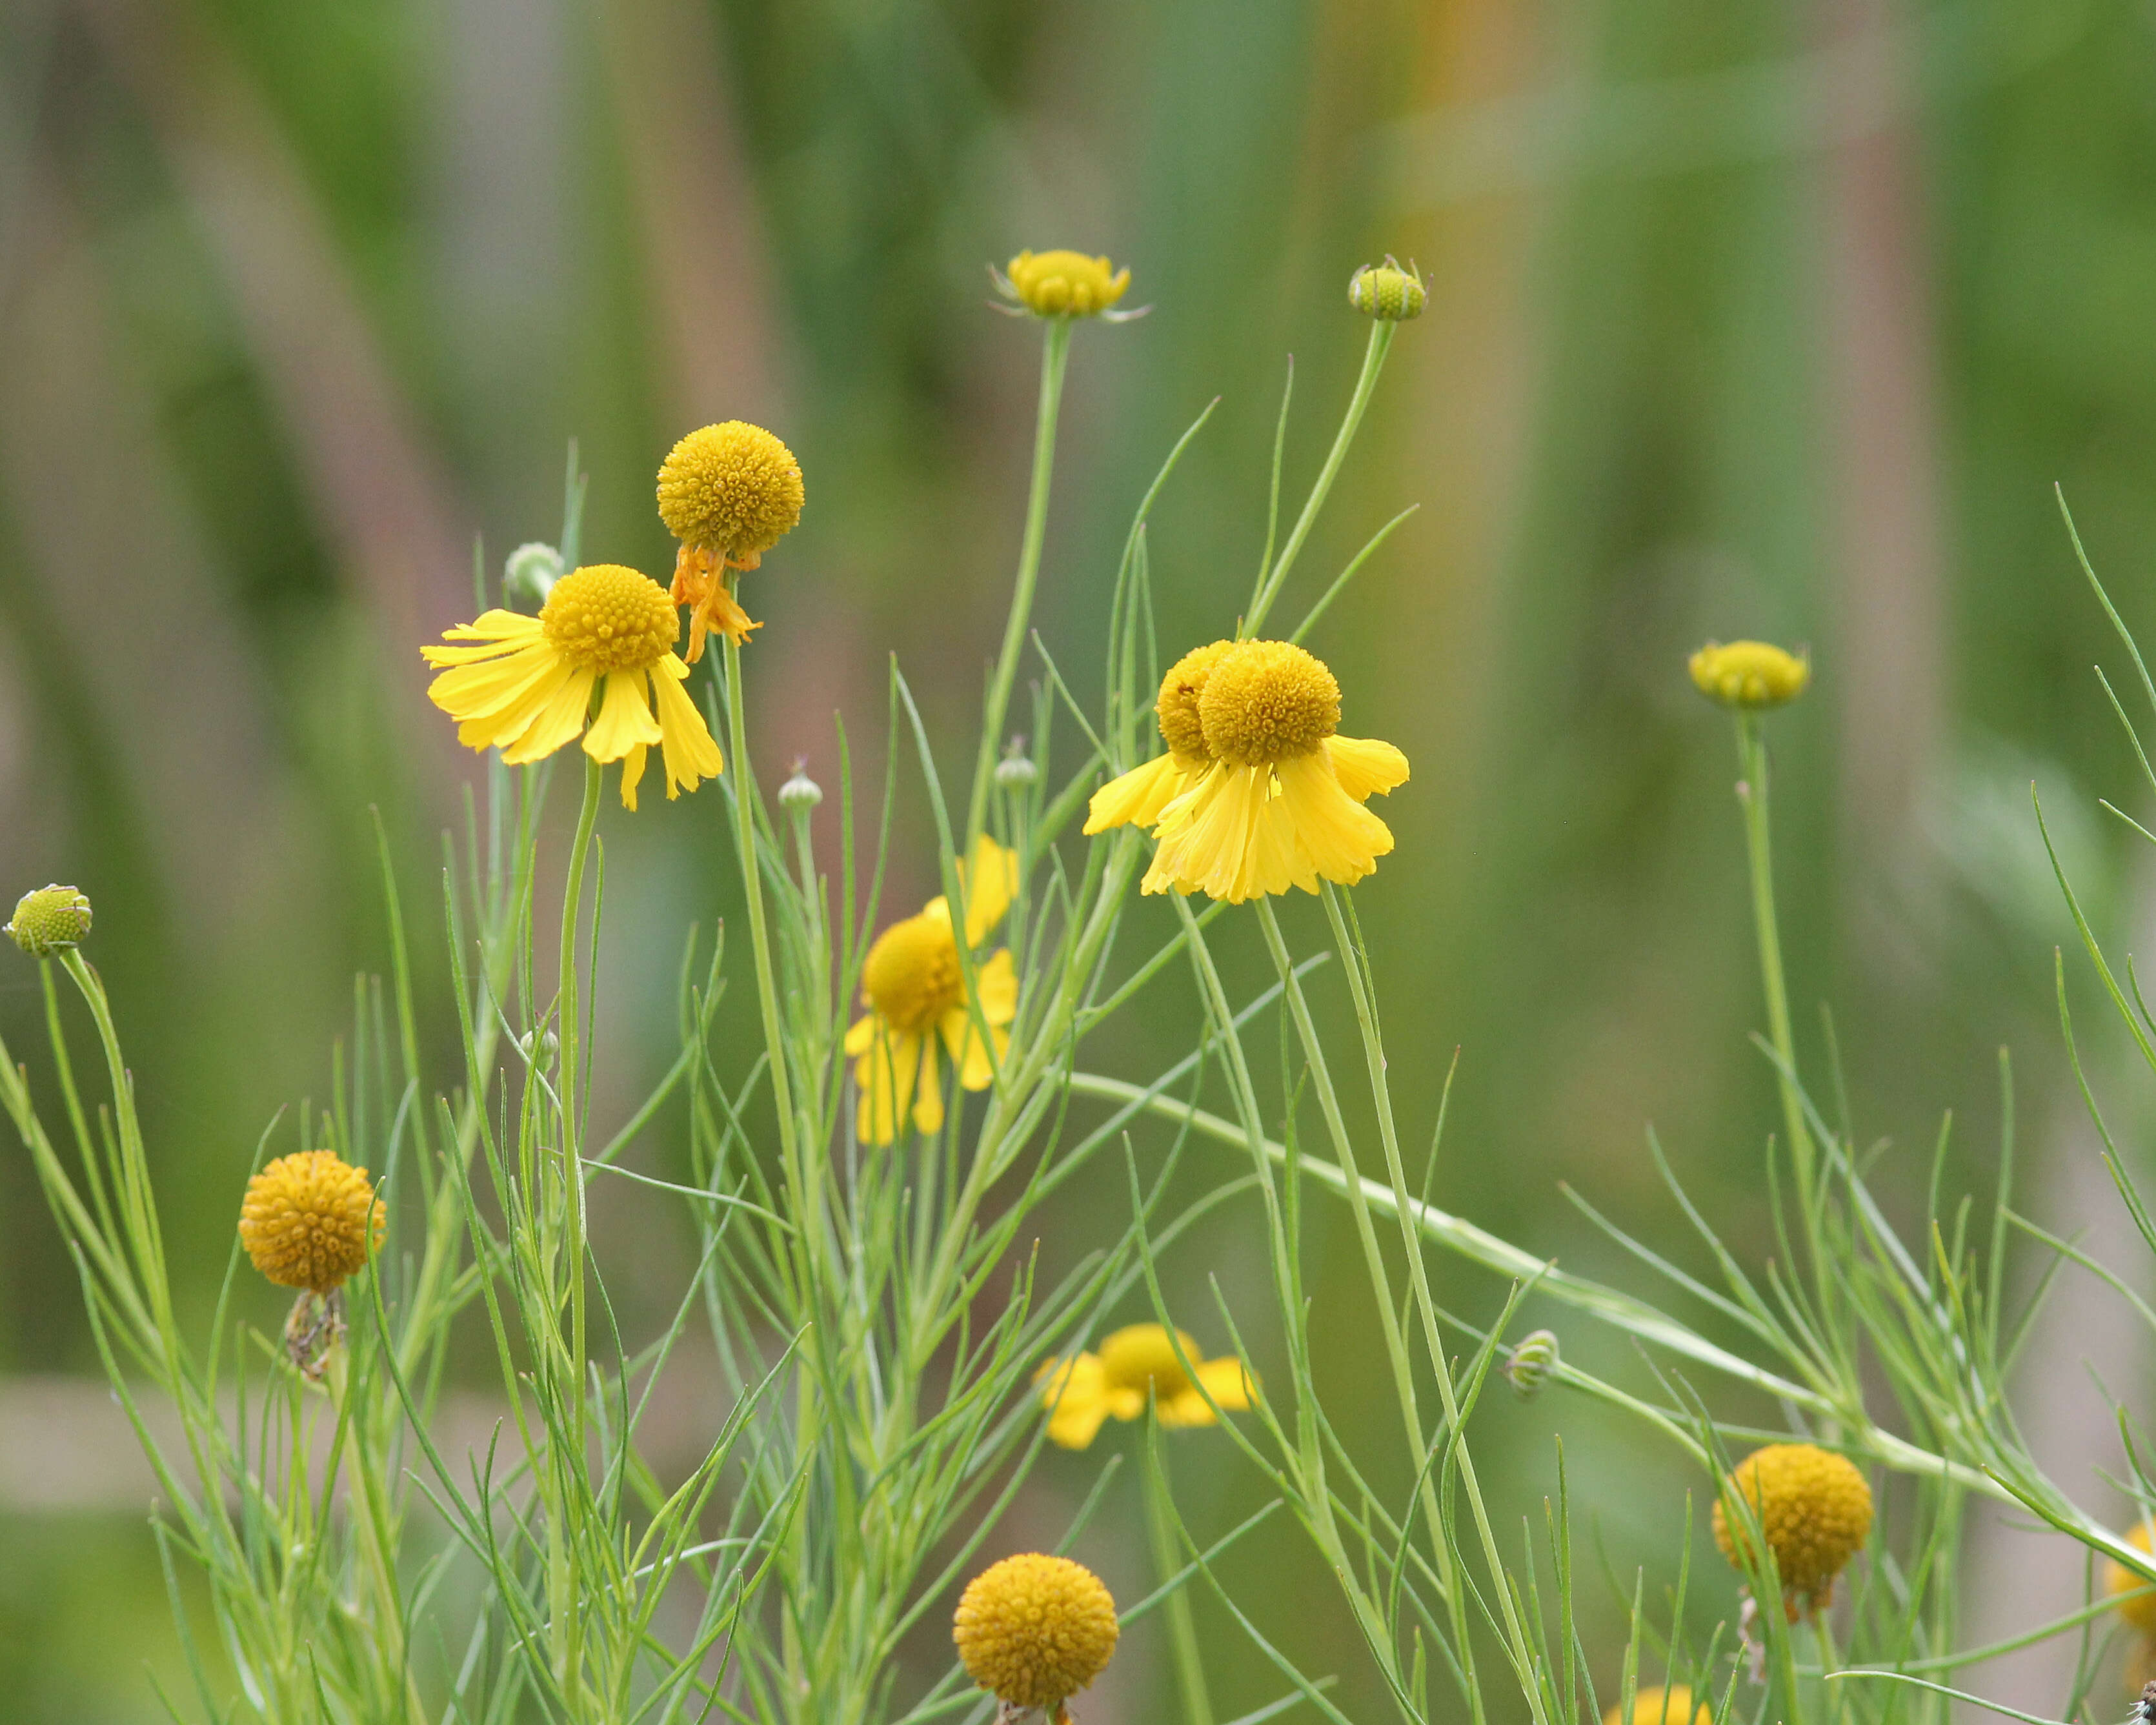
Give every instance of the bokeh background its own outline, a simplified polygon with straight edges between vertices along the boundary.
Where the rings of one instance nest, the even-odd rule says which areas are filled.
[[[1398,741],[1415,778],[1387,809],[1399,851],[1358,897],[1380,968],[1394,1082],[1412,1135],[1460,1050],[1439,1200],[1574,1266],[1637,1280],[1563,1196],[1568,1182],[1688,1263],[1644,1144],[1656,1127],[1682,1178],[1743,1249],[1765,1234],[1769,1075],[1747,1034],[1758,1021],[1726,724],[1682,674],[1711,635],[1809,643],[1810,696],[1774,722],[1783,896],[1803,1053],[1819,1071],[1830,999],[1860,1132],[1893,1190],[1918,1189],[1942,1109],[1955,1109],[1955,1179],[1988,1179],[1999,1127],[1996,1050],[2016,1050],[2025,1209],[2141,1262],[2063,1082],[2051,951],[2067,966],[2117,1124],[2142,1157],[2130,1073],[2097,1017],[2029,813],[2032,781],[2101,927],[2131,947],[2156,885],[2094,798],[2147,809],[2091,664],[2121,658],[2076,570],[2052,491],[2063,485],[2097,563],[2129,619],[2156,629],[2156,15],[2142,0],[5,0],[0,4],[0,893],[79,881],[93,895],[183,1273],[196,1298],[213,1289],[242,1179],[276,1109],[326,1091],[357,972],[386,956],[371,809],[441,979],[434,870],[471,764],[424,701],[416,644],[467,613],[477,557],[558,531],[565,449],[590,475],[585,547],[663,573],[670,547],[651,509],[651,476],[693,424],[745,416],[799,454],[810,502],[802,527],[765,564],[752,699],[767,783],[803,757],[829,782],[842,707],[858,750],[880,758],[886,665],[904,665],[954,763],[1015,557],[1037,336],[987,309],[986,264],[1024,246],[1077,245],[1130,263],[1144,320],[1079,332],[1039,620],[1060,658],[1090,685],[1128,511],[1173,439],[1216,395],[1152,536],[1163,641],[1189,644],[1231,626],[1262,547],[1265,463],[1290,355],[1289,491],[1306,484],[1337,420],[1364,326],[1343,303],[1352,268],[1389,252],[1416,259],[1431,283],[1286,604],[1314,593],[1378,523],[1421,506],[1333,611],[1314,643],[1342,675],[1350,730]],[[24,1722],[158,1717],[149,1674],[178,1669],[146,1519],[149,1487],[95,1379],[73,1279],[23,1158],[0,1147],[0,1695]],[[1478,1420],[1487,1476],[1509,1515],[1553,1491],[1560,1432],[1586,1549],[1592,1659],[1614,1684],[1622,1594],[1673,1578],[1687,1492],[1702,1483],[1608,1415],[1546,1399]],[[608,1083],[627,1097],[662,1059],[681,931],[730,907],[711,797],[610,819]],[[2112,1304],[2066,1282],[2025,1370],[2025,1418],[2071,1489],[2112,1516],[2092,1370],[2129,1402],[2142,1395],[2142,1348]],[[1323,1579],[1281,1530],[1225,1571],[1312,1671],[1343,1671],[1351,1715],[1378,1706]],[[2072,1553],[1987,1522],[1969,1559],[1973,1638],[2063,1609],[2081,1584]],[[1316,1241],[1336,1393],[1394,1444],[1347,1243]],[[625,1202],[601,1231],[634,1301],[656,1309],[686,1235]],[[1258,1299],[1248,1220],[1228,1219],[1176,1271],[1209,1348],[1224,1343],[1204,1277]],[[1193,1516],[1224,1525],[1257,1483],[1217,1436],[1175,1450]],[[1116,1443],[1050,1458],[1010,1536],[1051,1538]],[[1172,980],[1088,1058],[1128,1076],[1194,1021]],[[1137,1635],[1088,1725],[1173,1705],[1162,1650]],[[1149,1584],[1127,1479],[1084,1548],[1122,1592]],[[1222,1717],[1279,1686],[1209,1604]],[[1986,1669],[1989,1692],[2048,1708],[2063,1681],[2045,1652]],[[34,1043],[36,985],[11,952],[0,967],[0,1032]],[[902,814],[893,883],[901,908],[934,889],[921,823]],[[1120,1214],[1120,1176],[1072,1191],[1063,1252]],[[1445,1297],[1486,1320],[1502,1290],[1445,1266]],[[1734,1607],[1727,1570],[1702,1567],[1693,1606],[1703,1630]],[[1615,1341],[1562,1324],[1566,1348],[1614,1372],[1637,1371]]]

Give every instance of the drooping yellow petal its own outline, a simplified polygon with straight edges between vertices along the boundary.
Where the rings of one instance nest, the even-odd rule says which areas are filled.
[[[502,751],[502,761],[510,765],[524,765],[547,757],[578,737],[583,727],[597,673],[588,669],[575,669],[547,702],[517,742]]]
[[[633,813],[637,809],[637,791],[645,768],[647,751],[644,746],[631,747],[624,758],[621,783],[621,797],[625,809]]]
[[[1229,1356],[1200,1363],[1198,1376],[1216,1404],[1224,1410],[1240,1411],[1249,1409],[1254,1386],[1250,1371],[1240,1359]]]
[[[1295,832],[1275,791],[1272,769],[1265,766],[1234,766],[1217,762],[1194,791],[1178,799],[1163,814],[1155,867],[1148,872],[1143,890],[1158,892],[1168,884],[1201,890],[1215,898],[1238,903],[1258,895],[1284,893],[1291,884],[1316,889],[1310,863],[1297,854]]]
[[[898,1124],[911,1105],[922,1059],[922,1038],[894,1031],[880,1019],[871,1016],[859,1021],[847,1034],[846,1051],[856,1055],[855,1081],[859,1096],[856,1132],[863,1142],[879,1146],[890,1144],[896,1138]]]
[[[977,946],[1006,912],[1018,887],[1019,860],[1016,852],[983,834],[976,839],[969,859],[960,866],[960,879],[966,899],[968,947]]]
[[[670,654],[654,668],[651,675],[670,800],[683,788],[693,789],[702,779],[717,776],[723,769],[723,757],[701,714],[680,685],[689,671],[677,655]]]
[[[1410,777],[1405,754],[1392,744],[1377,740],[1351,739],[1335,735],[1326,739],[1322,746],[1344,793],[1357,802],[1365,801],[1373,793],[1388,793]]]
[[[1090,836],[1124,824],[1151,828],[1159,819],[1163,810],[1204,768],[1201,762],[1193,772],[1172,753],[1163,755],[1109,782],[1092,795],[1083,833]]]
[[[992,1026],[1007,1025],[1015,1018],[1018,984],[1013,957],[1008,948],[998,949],[976,970],[976,993],[983,1020]]]
[[[1082,1449],[1090,1445],[1109,1414],[1101,1361],[1091,1353],[1081,1353],[1068,1361],[1048,1361],[1035,1375],[1042,1404],[1050,1411],[1047,1433],[1050,1441],[1067,1449]]]
[[[988,1033],[994,1050],[994,1062],[991,1064],[988,1044],[984,1043],[974,1028],[970,1014],[963,1004],[952,1009],[940,1019],[937,1030],[959,1073],[962,1087],[972,1091],[988,1087],[1008,1052],[1009,1036],[1000,1024],[991,1022]]]
[[[914,1089],[913,1122],[917,1131],[927,1136],[940,1132],[945,1120],[945,1108],[935,1036],[918,1038],[919,1065]]]
[[[642,670],[608,672],[604,680],[599,711],[585,735],[583,748],[594,759],[605,763],[623,758],[633,749],[642,749],[662,741],[662,730],[653,717],[647,693],[648,673]]]
[[[1278,802],[1291,824],[1296,846],[1324,879],[1350,886],[1374,870],[1377,859],[1394,849],[1394,838],[1384,823],[1362,804],[1350,798],[1327,764],[1315,754],[1282,762],[1277,769],[1282,790]]]
[[[449,696],[471,703],[464,711],[452,709],[460,719],[458,740],[466,747],[511,748],[521,741],[576,673],[574,668],[543,646],[519,654],[495,666],[467,667],[442,674],[431,693],[440,706],[445,699],[440,685],[474,670],[497,670],[516,676],[516,683],[495,685],[460,681],[449,692]]]

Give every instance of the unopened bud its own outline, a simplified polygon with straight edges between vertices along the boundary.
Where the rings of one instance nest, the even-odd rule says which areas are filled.
[[[1427,305],[1428,293],[1418,274],[1411,269],[1404,269],[1389,255],[1383,265],[1367,265],[1357,270],[1351,280],[1348,295],[1351,307],[1366,316],[1383,321],[1404,321],[1419,316]]]
[[[1532,1399],[1559,1363],[1558,1339],[1553,1331],[1539,1328],[1522,1338],[1510,1352],[1502,1369],[1517,1394],[1523,1400]]]
[[[1726,644],[1711,642],[1691,656],[1688,667],[1696,686],[1709,698],[1729,707],[1757,710],[1786,705],[1803,693],[1810,680],[1809,659],[1761,641],[1743,640]]]
[[[781,807],[791,811],[804,813],[819,806],[824,797],[821,788],[806,774],[804,763],[797,763],[792,776],[783,783],[777,793]]]
[[[522,544],[508,555],[505,567],[504,589],[506,597],[526,600],[536,606],[545,603],[556,583],[565,574],[564,561],[555,547],[536,542]]]
[[[1039,775],[1035,763],[1024,751],[1024,738],[1014,737],[1004,757],[998,762],[994,772],[994,778],[998,788],[1008,790],[1018,790],[1029,788],[1037,781]]]
[[[89,899],[73,886],[52,885],[23,896],[5,931],[23,952],[41,959],[78,945],[91,930],[92,911]]]
[[[527,1063],[542,1070],[551,1070],[557,1063],[559,1052],[559,1040],[553,1029],[544,1029],[527,1033],[517,1040],[517,1045]]]

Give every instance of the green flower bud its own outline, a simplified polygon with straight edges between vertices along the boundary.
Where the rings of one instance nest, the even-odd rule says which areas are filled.
[[[1383,264],[1365,266],[1354,272],[1348,294],[1352,308],[1375,320],[1399,322],[1418,317],[1426,307],[1428,293],[1417,272],[1403,268],[1389,255]]]
[[[1017,791],[1029,788],[1038,780],[1038,770],[1034,762],[1024,752],[1024,738],[1015,737],[1011,739],[1005,753],[994,769],[995,783],[1000,789]]]
[[[1559,1363],[1558,1340],[1553,1331],[1540,1328],[1528,1334],[1512,1348],[1502,1369],[1522,1401],[1533,1398]]]
[[[78,946],[90,931],[93,914],[89,899],[74,886],[54,884],[24,895],[18,903],[13,919],[4,929],[23,952],[40,959]]]
[[[562,554],[552,545],[534,542],[518,546],[507,557],[505,567],[504,596],[526,601],[535,606],[544,605],[554,585],[567,572]]]
[[[819,786],[805,773],[805,763],[797,762],[792,776],[782,784],[777,795],[782,807],[790,811],[805,814],[820,804],[824,794]]]

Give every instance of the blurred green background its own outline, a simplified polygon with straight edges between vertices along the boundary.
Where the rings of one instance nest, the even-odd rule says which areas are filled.
[[[1394,1084],[1412,1136],[1461,1050],[1438,1200],[1575,1266],[1638,1280],[1563,1198],[1568,1181],[1686,1263],[1699,1256],[1643,1148],[1650,1120],[1705,1209],[1750,1251],[1764,1230],[1768,1069],[1746,1043],[1759,1018],[1722,717],[1683,675],[1685,655],[1710,636],[1809,644],[1810,696],[1774,723],[1782,878],[1803,1053],[1821,1055],[1811,1002],[1831,999],[1861,1134],[1917,1183],[1944,1104],[1957,1108],[1958,1177],[1982,1181],[1997,1138],[1995,1048],[2018,1053],[2027,1208],[2051,1224],[2118,1235],[2075,1103],[2062,1090],[2050,950],[2070,937],[2027,801],[2032,779],[2107,932],[2156,925],[2156,891],[2092,798],[2142,807],[2090,665],[2109,653],[2051,491],[2064,485],[2098,566],[2130,620],[2156,629],[2156,17],[2140,0],[5,0],[0,4],[0,895],[71,880],[90,895],[152,1137],[169,1236],[196,1298],[213,1291],[264,1126],[279,1107],[326,1090],[353,974],[386,958],[368,808],[378,808],[439,983],[438,837],[475,765],[425,703],[417,643],[469,612],[474,543],[501,555],[557,528],[564,449],[591,476],[587,553],[665,574],[650,478],[692,425],[745,416],[793,444],[808,480],[804,522],[756,578],[752,666],[766,784],[801,756],[829,784],[843,707],[859,752],[880,759],[886,656],[896,654],[955,764],[1015,554],[1037,369],[1034,332],[993,315],[983,265],[1026,245],[1111,252],[1151,316],[1077,335],[1039,624],[1081,687],[1093,686],[1109,580],[1130,510],[1174,435],[1222,399],[1155,518],[1162,640],[1172,651],[1228,631],[1263,540],[1265,465],[1288,355],[1296,361],[1291,493],[1306,485],[1336,423],[1364,333],[1344,304],[1351,269],[1389,251],[1419,261],[1431,282],[1291,593],[1288,615],[1404,505],[1419,504],[1312,644],[1341,673],[1350,732],[1397,742],[1415,768],[1386,809],[1399,850],[1357,896],[1378,932]],[[177,1655],[130,1451],[115,1435],[72,1278],[24,1158],[0,1148],[0,1691],[24,1722],[157,1717]],[[681,927],[729,910],[709,796],[606,823],[609,1091],[619,1102],[663,1063]],[[1599,1539],[1617,1587],[1672,1575],[1690,1476],[1591,1409],[1492,1403],[1479,1420],[1486,1471],[1508,1512],[1534,1515],[1564,1438],[1582,1533]],[[2035,1352],[2028,1412],[2071,1490],[2111,1513],[2101,1404],[2082,1372],[2138,1394],[2146,1366],[2114,1317],[2066,1289],[2057,1335]],[[1255,1541],[1226,1572],[1311,1670],[1360,1673],[1358,1651],[1295,1538]],[[1358,1269],[1329,1232],[1317,1243],[1337,1389],[1390,1461]],[[1971,1557],[1972,1613],[1989,1627],[2059,1609],[2065,1569],[1994,1529]],[[1263,1293],[1247,1219],[1224,1220],[1188,1253],[1175,1286],[1209,1350],[1225,1343],[1204,1286]],[[664,1209],[623,1202],[599,1236],[634,1299],[663,1301],[686,1233]],[[1195,1022],[1188,994],[1166,982],[1089,1061],[1142,1076]],[[1255,1501],[1255,1481],[1217,1436],[1176,1448],[1194,1516],[1224,1526]],[[1086,1718],[1135,1721],[1173,1705],[1161,1647],[1136,1635]],[[1116,1433],[1081,1457],[1050,1456],[1011,1543],[1055,1536]],[[1122,1487],[1082,1548],[1127,1598],[1147,1581],[1135,1502]],[[1212,1606],[1222,1716],[1278,1692]],[[32,968],[0,963],[0,1030],[29,1047],[39,1013]],[[891,904],[933,890],[923,824],[901,817]],[[1072,1254],[1121,1214],[1120,1175],[1073,1191]],[[1617,1594],[1593,1575],[1598,1681],[1615,1683]],[[1458,1310],[1486,1319],[1502,1290],[1444,1266]],[[1727,1570],[1702,1568],[1701,1629],[1733,1609]],[[1618,1374],[1625,1350],[1561,1324],[1566,1348]],[[2040,1656],[1991,1692],[2058,1699]]]

